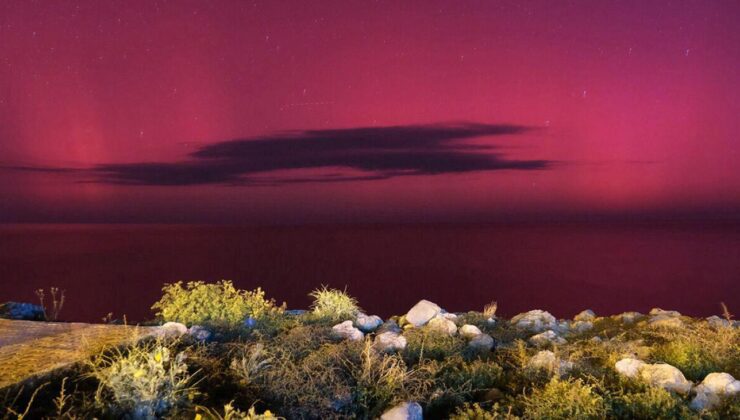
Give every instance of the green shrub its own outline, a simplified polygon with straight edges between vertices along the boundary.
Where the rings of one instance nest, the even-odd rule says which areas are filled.
[[[281,419],[281,417],[276,417],[271,411],[267,410],[261,414],[257,414],[255,407],[250,407],[248,411],[244,412],[234,407],[230,403],[225,405],[223,410],[224,414],[222,415],[216,410],[203,407],[197,407],[195,420],[272,420]]]
[[[417,363],[423,359],[428,359],[441,361],[448,357],[460,354],[465,347],[465,341],[459,337],[455,336],[451,336],[433,329],[425,328],[412,328],[406,330],[403,334],[407,341],[407,345],[402,354],[407,364],[412,365]]]
[[[337,321],[342,320],[354,319],[360,310],[356,300],[345,292],[337,289],[330,289],[325,286],[320,287],[309,294],[314,300],[311,306],[313,315],[318,318],[323,319],[328,319]]]
[[[463,406],[459,407],[451,417],[450,415],[450,420],[517,420],[520,418],[510,413],[510,408],[504,409],[496,402],[490,410],[486,410],[477,403],[471,404],[466,402]]]
[[[740,376],[740,332],[735,328],[721,328],[716,330],[705,326],[699,326],[694,329],[688,329],[681,331],[658,332],[659,336],[653,337],[656,341],[652,355],[652,360],[668,363],[682,371],[688,380],[701,381],[708,374],[714,372],[726,372],[736,377]]]
[[[193,386],[194,375],[188,372],[184,353],[178,353],[173,356],[170,348],[157,341],[130,348],[126,351],[116,349],[94,357],[90,363],[91,371],[90,375],[99,381],[99,387],[95,399],[102,403],[107,393],[113,401],[113,411],[125,413],[134,418],[149,418],[167,413],[171,409],[186,405],[196,392]]]
[[[183,288],[183,283],[166,284],[163,288],[163,297],[152,306],[152,310],[157,310],[156,315],[165,321],[171,321],[180,322],[187,325],[200,324],[237,325],[249,317],[260,319],[273,315],[282,311],[284,307],[276,307],[274,300],[265,299],[265,293],[259,288],[253,291],[236,290],[231,281],[224,280],[219,282],[210,284],[200,281],[188,282]]]
[[[641,392],[627,393],[620,393],[610,398],[610,417],[621,419],[650,420],[661,420],[690,418],[694,417],[692,412],[680,398],[662,388],[649,386],[644,386]]]
[[[592,386],[584,384],[581,379],[573,380],[561,380],[555,377],[545,387],[533,390],[532,394],[524,399],[524,414],[525,418],[542,419],[599,419],[606,416],[606,408],[603,398],[594,392]]]

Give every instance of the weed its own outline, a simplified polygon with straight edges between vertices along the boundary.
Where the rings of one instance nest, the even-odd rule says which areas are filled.
[[[331,289],[326,286],[320,288],[315,290],[308,295],[314,299],[311,307],[313,315],[320,319],[341,320],[354,319],[360,310],[356,300],[344,291],[336,289]]]

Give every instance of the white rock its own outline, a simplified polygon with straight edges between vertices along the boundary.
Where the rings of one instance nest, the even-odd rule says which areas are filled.
[[[628,324],[632,324],[638,319],[644,317],[644,315],[638,312],[625,312],[620,315],[620,317],[623,323]]]
[[[476,336],[482,334],[481,330],[477,327],[473,325],[467,324],[466,324],[461,327],[459,331],[461,335],[467,338],[471,338]]]
[[[346,339],[354,341],[358,341],[364,339],[364,334],[359,329],[354,327],[352,321],[348,320],[336,325],[332,327],[332,335],[337,338]]]
[[[442,310],[439,306],[432,302],[425,300],[421,300],[409,310],[405,317],[407,322],[408,322],[416,327],[419,327],[424,325],[440,313]]]
[[[654,316],[662,316],[675,317],[679,317],[682,315],[677,311],[669,310],[665,310],[658,308],[653,308],[649,313],[649,315]]]
[[[615,368],[619,374],[631,378],[635,378],[638,376],[640,369],[646,365],[645,363],[639,360],[631,358],[624,358],[615,363]]]
[[[380,420],[423,420],[423,411],[421,406],[415,402],[405,402],[390,409],[381,415]]]
[[[547,350],[543,350],[534,355],[529,361],[527,365],[529,368],[536,369],[543,369],[554,374],[563,375],[572,370],[573,366],[572,362],[560,360],[552,351]]]
[[[680,317],[662,314],[659,314],[651,317],[648,321],[648,326],[654,328],[670,328],[675,329],[685,327],[683,322]]]
[[[593,321],[596,317],[594,312],[592,310],[588,309],[583,311],[576,315],[573,319],[575,321]]]
[[[482,333],[473,337],[468,344],[469,347],[476,351],[482,352],[491,351],[495,345],[495,341],[490,335]]]
[[[458,317],[459,316],[454,313],[452,313],[442,312],[441,314],[437,315],[438,317],[440,316],[445,319],[453,321],[455,321]]]
[[[155,335],[162,337],[178,337],[188,333],[188,328],[184,324],[176,322],[167,322],[161,326],[160,326]]]
[[[686,379],[680,370],[670,365],[663,363],[647,364],[641,368],[639,373],[642,380],[654,386],[657,386],[667,390],[685,394],[689,392],[692,387],[692,383]]]
[[[383,324],[383,320],[378,316],[375,315],[369,316],[363,313],[358,313],[355,322],[355,326],[363,332],[367,333],[375,331],[379,326]]]
[[[492,326],[496,324],[496,319],[492,317],[488,317],[486,321],[489,326]]]
[[[589,321],[577,321],[572,324],[571,328],[572,328],[573,332],[578,333],[583,333],[590,330],[594,327],[593,323]]]
[[[726,319],[721,318],[715,315],[708,317],[706,319],[710,327],[717,329],[725,327],[729,327],[733,325],[733,323],[732,323]]]
[[[529,343],[536,346],[541,347],[550,344],[562,345],[568,342],[563,338],[558,335],[552,330],[549,330],[542,333],[533,336],[528,339]]]
[[[444,318],[434,318],[428,322],[428,327],[441,332],[447,334],[451,336],[457,334],[457,327],[454,322]]]
[[[198,341],[207,341],[211,338],[212,334],[210,330],[205,327],[198,325],[192,325],[188,330],[188,334]]]
[[[549,312],[540,310],[532,310],[515,316],[511,319],[511,323],[515,325],[516,327],[528,330],[532,332],[541,332],[550,329],[558,329],[559,327],[556,319]]]
[[[389,353],[404,350],[407,344],[407,341],[405,337],[397,333],[390,331],[378,334],[375,338],[373,346],[377,351]]]
[[[727,373],[711,373],[705,377],[700,385],[695,388],[696,396],[691,402],[691,408],[699,411],[712,408],[720,402],[722,397],[726,395],[730,396],[734,395],[740,391],[740,382]]]

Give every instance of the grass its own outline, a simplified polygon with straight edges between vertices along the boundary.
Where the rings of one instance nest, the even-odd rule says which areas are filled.
[[[618,375],[613,365],[623,357],[634,357],[649,363],[662,362],[675,366],[696,384],[709,372],[725,372],[740,378],[740,335],[735,327],[710,328],[705,321],[684,317],[685,327],[678,329],[650,329],[643,322],[627,325],[617,317],[596,318],[593,330],[566,336],[568,343],[551,348],[557,359],[573,364],[567,373],[531,368],[528,364],[540,350],[527,343],[530,333],[517,329],[505,319],[487,322],[496,312],[489,306],[486,311],[460,314],[454,323],[475,325],[498,341],[495,351],[480,353],[469,352],[466,337],[446,335],[427,327],[406,327],[402,333],[408,342],[406,348],[396,353],[378,353],[373,346],[373,332],[360,341],[341,341],[332,336],[330,328],[338,322],[354,318],[360,310],[356,301],[344,291],[323,287],[314,291],[312,311],[301,316],[287,315],[259,290],[252,292],[237,290],[228,281],[211,284],[197,282],[165,286],[163,298],[155,305],[161,319],[208,325],[214,332],[226,326],[230,334],[218,333],[206,343],[185,336],[176,340],[135,339],[136,344],[118,347],[107,341],[104,348],[78,355],[89,361],[59,375],[47,376],[44,384],[23,387],[0,393],[0,418],[133,418],[262,419],[283,418],[290,419],[377,418],[392,406],[409,401],[419,402],[426,418],[479,419],[670,419],[709,419],[738,418],[740,407],[738,397],[726,397],[714,408],[700,412],[690,409],[691,395],[683,396]],[[29,348],[18,356],[18,363],[37,350]],[[239,316],[256,320],[247,327]],[[403,317],[394,317],[404,326]]]

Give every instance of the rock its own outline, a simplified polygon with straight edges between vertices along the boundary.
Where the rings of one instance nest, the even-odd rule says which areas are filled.
[[[336,325],[332,327],[332,335],[337,338],[343,339],[347,339],[353,341],[359,341],[364,338],[364,334],[358,329],[353,326],[353,322],[349,320]]]
[[[549,312],[540,310],[533,310],[514,316],[511,320],[512,324],[519,328],[528,330],[532,332],[541,332],[550,329],[550,330],[559,328],[557,321]]]
[[[184,324],[176,322],[167,322],[159,327],[155,335],[162,337],[175,338],[183,335],[188,333],[188,328]]]
[[[571,327],[573,332],[577,333],[578,334],[583,333],[590,330],[594,327],[593,323],[590,321],[577,321],[573,323]]]
[[[638,312],[625,312],[618,316],[620,317],[622,322],[626,324],[632,324],[637,320],[643,317],[644,317],[644,315]]]
[[[468,338],[472,338],[478,335],[482,334],[481,330],[477,327],[473,325],[467,324],[466,324],[461,327],[459,331],[462,336]]]
[[[355,326],[363,332],[367,333],[375,331],[379,326],[383,324],[383,320],[378,316],[375,315],[369,316],[363,313],[358,313],[355,322]]]
[[[593,336],[590,341],[594,343],[602,343],[603,340],[598,336]]]
[[[437,316],[442,310],[440,307],[432,302],[425,300],[421,300],[409,310],[405,317],[406,321],[416,327],[419,327],[424,325]]]
[[[647,364],[639,360],[631,358],[625,358],[615,363],[615,369],[621,374],[627,377],[639,379],[653,386],[660,387],[666,390],[686,394],[691,390],[692,383],[685,378],[681,371],[674,367],[665,363]]]
[[[629,378],[635,378],[638,376],[640,369],[646,364],[639,360],[631,358],[624,358],[615,363],[615,368],[618,373]]]
[[[700,385],[695,388],[696,396],[691,402],[691,407],[696,410],[700,411],[706,409],[710,409],[719,403],[722,396],[731,396],[740,392],[740,381],[736,380],[733,376],[727,373],[711,373],[705,377]]]
[[[554,374],[563,375],[569,372],[573,367],[572,362],[560,360],[552,351],[547,350],[543,350],[534,355],[528,362],[527,366],[532,369],[542,369]]]
[[[661,314],[651,317],[648,321],[648,326],[654,328],[684,328],[684,323],[680,317]]]
[[[596,317],[594,312],[592,310],[588,309],[583,311],[576,315],[573,319],[575,321],[593,321]]]
[[[24,320],[41,321],[45,320],[44,309],[40,306],[29,303],[7,302],[0,305],[0,318],[3,318],[15,320]]]
[[[641,379],[651,385],[660,387],[666,390],[686,394],[692,389],[692,383],[687,380],[679,369],[664,363],[658,363],[656,364],[646,364],[639,370]]]
[[[405,337],[396,332],[388,331],[389,332],[384,332],[377,335],[374,340],[373,347],[380,352],[390,353],[403,350],[407,346],[407,341]]]
[[[405,402],[388,410],[380,416],[380,420],[423,420],[423,411],[421,406],[415,402]]]
[[[492,317],[488,317],[490,318],[487,318],[486,323],[490,326],[494,326],[496,323],[496,319]]]
[[[729,327],[734,325],[733,324],[735,323],[732,323],[726,319],[721,318],[715,315],[709,317],[707,317],[706,320],[707,321],[709,326],[716,329]]]
[[[379,334],[387,332],[391,332],[399,334],[403,331],[396,321],[392,320],[389,320],[385,322],[375,331]]]
[[[205,327],[198,325],[192,325],[188,330],[188,334],[196,340],[204,342],[208,341],[212,335],[211,331]]]
[[[458,317],[458,315],[454,313],[448,313],[443,310],[444,311],[436,316],[439,317],[441,316],[443,318],[454,322]]]
[[[552,330],[549,330],[542,333],[533,336],[528,339],[529,343],[536,346],[541,347],[545,346],[549,344],[562,345],[568,342],[563,338],[558,335]]]
[[[245,327],[249,329],[255,328],[257,325],[257,320],[254,318],[250,316],[248,318],[244,320],[243,325]]]
[[[668,311],[658,308],[654,308],[650,310],[649,315],[654,316],[662,316],[675,317],[679,317],[682,315],[677,311]]]
[[[434,318],[428,322],[428,328],[438,331],[451,336],[455,335],[457,332],[457,327],[455,323],[447,319],[443,318]]]
[[[495,341],[490,335],[481,333],[475,336],[469,341],[468,346],[475,351],[480,352],[487,352],[492,350],[495,345]]]

